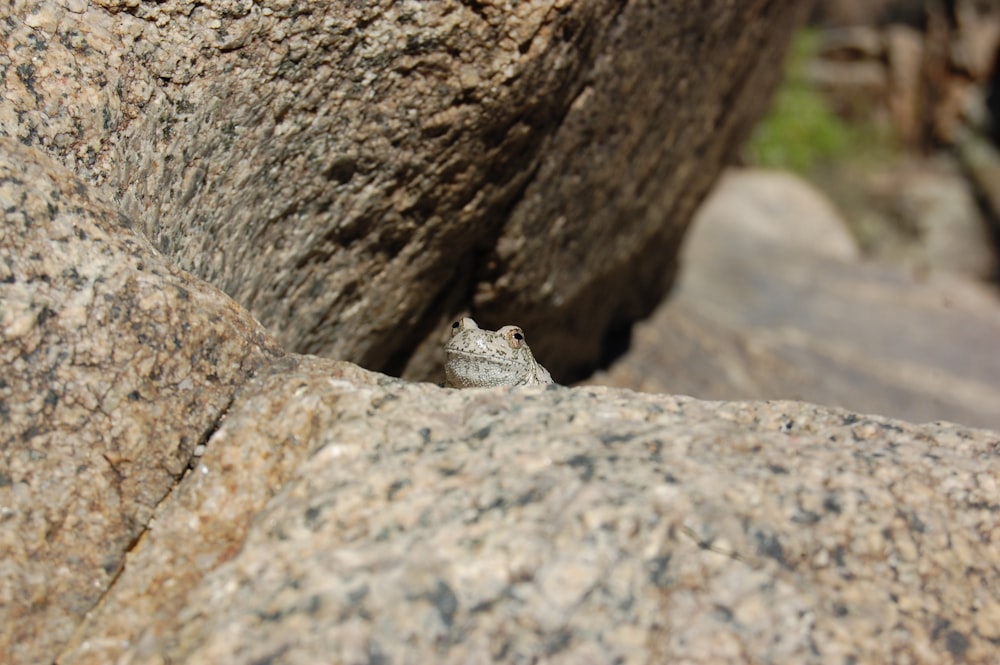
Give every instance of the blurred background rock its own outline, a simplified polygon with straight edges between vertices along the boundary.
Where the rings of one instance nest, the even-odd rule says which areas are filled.
[[[788,59],[786,79],[766,117],[743,152],[741,164],[722,179],[701,210],[684,244],[681,272],[671,297],[650,319],[635,328],[628,353],[590,381],[715,399],[790,398],[836,405],[918,421],[949,420],[1000,429],[1000,301],[998,283],[1000,221],[1000,4],[993,2],[827,0],[818,2],[809,26],[801,31]]]
[[[836,200],[866,255],[898,260],[920,269],[944,268],[993,281],[998,274],[994,243],[997,214],[994,176],[990,176],[988,136],[995,136],[997,44],[1000,39],[1000,7],[995,2],[958,1],[954,2],[820,2],[813,25],[801,35],[789,66],[788,83],[750,149],[750,161],[803,172]]]

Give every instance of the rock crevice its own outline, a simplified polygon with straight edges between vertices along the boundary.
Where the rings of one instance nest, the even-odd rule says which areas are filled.
[[[107,187],[155,245],[182,268],[222,289],[254,314],[288,350],[332,356],[423,380],[436,375],[441,363],[436,330],[462,311],[475,310],[493,328],[521,316],[560,379],[566,381],[601,361],[603,340],[649,311],[669,287],[676,248],[688,220],[729,154],[761,111],[779,75],[783,51],[804,10],[799,3],[713,3],[693,11],[676,3],[640,5],[611,1],[458,4],[450,2],[310,5],[229,0],[68,4],[37,0],[15,4],[0,32],[9,45],[10,75],[4,81],[3,133],[54,154],[85,180]]]

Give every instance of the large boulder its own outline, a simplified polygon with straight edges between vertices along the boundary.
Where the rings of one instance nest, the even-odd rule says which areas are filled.
[[[193,662],[752,661],[991,661],[999,637],[997,434],[942,425],[924,427],[797,403],[715,403],[605,388],[456,391],[389,378],[345,362],[285,353],[248,312],[186,268],[245,302],[288,346],[401,367],[442,317],[471,305],[496,318],[523,311],[538,355],[565,373],[599,354],[602,340],[661,293],[688,215],[765,99],[782,49],[804,3],[520,3],[515,10],[488,3],[343,4],[68,0],[11,4],[4,9],[0,157],[0,315],[2,463],[0,470],[0,653],[11,663]]]
[[[534,330],[533,345],[557,377],[566,380],[598,362],[605,340],[651,309],[669,285],[678,242],[693,211],[733,149],[766,105],[791,34],[808,8],[800,2],[621,3],[608,1],[342,3],[102,0],[98,2],[27,0],[1,9],[0,38],[6,46],[0,118],[3,133],[55,155],[85,180],[105,186],[159,249],[245,306],[290,350],[328,355],[424,378],[438,370],[438,324],[469,308],[485,326],[515,322]]]
[[[996,515],[1000,501],[1000,434],[948,425],[922,426],[800,403],[717,403],[608,388],[449,389],[388,378],[345,362],[281,353],[248,314],[219,292],[170,265],[98,191],[34,149],[1,139],[0,196],[5,217],[0,285],[4,365],[0,396],[3,431],[0,649],[10,663],[191,662],[726,662],[993,662],[1000,633],[1000,564]]]
[[[830,662],[993,663],[1000,632],[999,434],[949,425],[921,426],[801,403],[723,403],[597,387],[452,390],[394,380],[336,361],[291,355],[260,373],[240,392],[188,477],[157,510],[154,526],[128,557],[124,571],[57,661],[62,665],[116,662],[252,663],[527,663],[825,663]]]

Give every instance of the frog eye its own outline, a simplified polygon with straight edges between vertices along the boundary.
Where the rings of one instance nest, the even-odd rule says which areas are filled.
[[[463,330],[478,329],[478,326],[472,318],[468,317],[464,317],[452,323],[452,336],[454,336]]]
[[[519,327],[513,326],[509,326],[504,330],[509,344],[513,349],[519,349],[525,344],[523,331]]]

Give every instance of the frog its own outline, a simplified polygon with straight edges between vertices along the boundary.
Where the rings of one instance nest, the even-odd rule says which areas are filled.
[[[483,329],[470,317],[463,317],[452,324],[451,338],[444,346],[447,358],[445,366],[446,387],[456,388],[511,386],[549,385],[554,383],[550,373],[536,361],[526,341],[523,330],[515,325],[504,326],[495,331]]]

